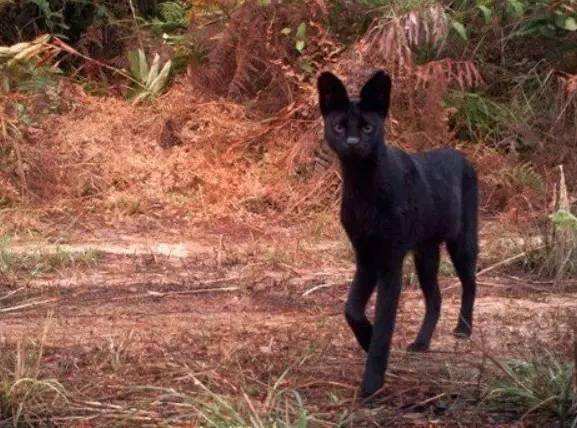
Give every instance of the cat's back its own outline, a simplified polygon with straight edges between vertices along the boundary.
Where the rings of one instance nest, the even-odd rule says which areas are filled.
[[[461,184],[464,177],[474,174],[474,169],[465,156],[457,150],[450,148],[441,148],[409,155],[420,171],[423,177],[428,183],[432,190],[441,189],[456,186]]]
[[[440,148],[417,153],[410,155],[412,159],[421,165],[425,170],[448,171],[454,172],[461,171],[468,162],[464,155],[460,152],[452,148]]]
[[[428,208],[423,221],[427,221],[427,230],[434,233],[438,238],[443,238],[456,235],[460,229],[462,221],[462,204],[468,177],[475,174],[472,166],[462,153],[450,148],[442,148],[410,155],[412,160],[419,172],[420,179],[424,184],[419,188],[426,189],[429,198],[433,204]]]

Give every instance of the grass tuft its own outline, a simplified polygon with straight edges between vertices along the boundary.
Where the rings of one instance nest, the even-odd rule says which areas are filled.
[[[490,390],[487,400],[492,409],[512,413],[522,419],[530,418],[534,421],[540,417],[544,422],[553,419],[560,423],[560,426],[575,426],[577,422],[577,396],[575,392],[573,383],[575,367],[573,363],[562,361],[544,349],[540,354],[528,361],[514,360],[504,365],[508,375],[496,381]]]
[[[50,424],[51,419],[62,411],[68,401],[67,392],[63,385],[55,379],[45,376],[42,369],[42,360],[44,356],[44,344],[49,323],[47,321],[43,333],[38,341],[29,340],[17,342],[15,350],[1,349],[0,358],[0,426],[44,426]]]

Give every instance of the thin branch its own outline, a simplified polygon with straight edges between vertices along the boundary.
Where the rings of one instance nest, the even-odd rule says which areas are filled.
[[[190,290],[186,291],[174,292],[165,292],[149,291],[145,294],[141,294],[132,296],[124,296],[111,299],[111,301],[130,299],[141,298],[161,298],[179,295],[188,295],[209,293],[216,292],[223,292],[238,291],[241,287],[223,287],[221,288],[210,288]]]
[[[514,256],[508,258],[479,271],[478,271],[476,275],[479,276],[483,275],[496,269],[521,259],[525,257],[529,254],[542,249],[545,248],[545,244],[537,247],[530,250],[525,251]]]
[[[52,43],[57,47],[73,55],[77,56],[97,65],[103,68],[107,69],[124,77],[136,84],[143,89],[146,89],[145,85],[141,82],[131,76],[127,73],[119,69],[85,55],[73,48],[69,45],[57,37],[53,37]]]

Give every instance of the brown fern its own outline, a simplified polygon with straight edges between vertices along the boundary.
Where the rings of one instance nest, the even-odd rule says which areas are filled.
[[[574,141],[577,137],[577,74],[571,74],[559,72],[557,74],[557,81],[558,89],[556,92],[556,112],[557,116],[554,124],[554,128],[559,128],[560,130],[564,127],[573,133]]]
[[[439,52],[442,48],[448,32],[448,20],[442,5],[436,4],[428,8],[418,9],[397,17],[376,20],[358,45],[360,55],[374,63],[386,64],[391,71],[402,73],[414,68],[413,49],[423,46],[433,46]]]
[[[322,13],[323,2],[317,0],[307,4],[308,8],[277,2],[264,6],[254,1],[246,2],[235,11],[217,43],[212,46],[208,54],[207,62],[202,68],[192,72],[193,84],[197,80],[206,88],[215,93],[240,101],[254,100],[256,105],[262,110],[268,112],[276,112],[293,102],[293,94],[301,85],[304,79],[303,72],[299,67],[298,53],[294,47],[294,40],[282,34],[281,30],[286,27],[294,29],[302,22],[307,23],[307,58],[311,59],[312,66],[318,66],[324,53],[334,46],[327,42],[326,32],[315,21]]]
[[[469,61],[456,61],[446,57],[445,59],[429,62],[415,68],[414,72],[417,79],[417,86],[423,88],[432,82],[446,82],[447,86],[455,86],[462,90],[474,88],[483,85],[484,81],[479,71],[473,62]]]

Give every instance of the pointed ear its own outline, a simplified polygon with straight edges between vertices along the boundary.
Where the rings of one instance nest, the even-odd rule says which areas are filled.
[[[321,112],[324,118],[330,112],[338,110],[347,110],[349,103],[349,98],[346,89],[340,79],[331,73],[329,72],[323,72],[319,77],[317,83],[317,87],[319,95],[319,103]]]
[[[360,94],[360,110],[377,112],[384,117],[387,115],[389,107],[391,88],[391,80],[388,74],[381,70],[375,73],[367,82],[363,87]]]

